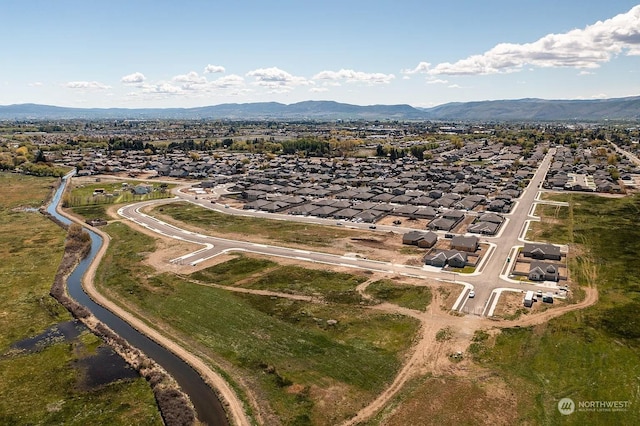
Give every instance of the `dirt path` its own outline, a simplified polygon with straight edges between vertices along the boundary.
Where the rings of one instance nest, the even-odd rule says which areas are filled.
[[[182,278],[193,284],[208,287],[217,288],[232,292],[280,298],[284,298],[292,300],[316,303],[323,303],[322,299],[318,297],[296,294],[278,292],[267,290],[254,289],[232,286],[228,286],[212,283],[207,283],[185,277]]]
[[[475,331],[484,328],[504,328],[516,326],[527,326],[539,324],[574,310],[583,309],[596,303],[599,297],[596,288],[585,288],[586,298],[578,303],[551,309],[511,321],[496,320],[470,315],[461,317],[453,315],[446,309],[442,308],[443,304],[440,295],[434,291],[434,297],[426,312],[422,312],[404,308],[388,303],[373,306],[370,308],[417,318],[421,324],[419,338],[408,356],[407,360],[391,384],[373,401],[361,410],[342,426],[351,426],[367,420],[381,410],[403,387],[410,378],[429,373],[451,373],[450,354],[459,351],[464,351],[470,344]],[[197,284],[210,285],[232,291],[275,297],[280,297],[319,303],[319,298],[283,293],[193,282]],[[444,328],[450,328],[455,337],[450,340],[437,341],[437,333]],[[370,297],[366,292],[366,288],[373,280],[368,280],[358,286],[356,290],[364,297]],[[127,222],[127,224],[157,238],[157,234]],[[157,259],[153,266],[160,267],[159,263]],[[237,409],[242,410],[240,403]],[[185,351],[186,356],[192,356]]]
[[[391,304],[380,304],[372,308],[410,316],[420,320],[421,324],[419,340],[414,346],[408,360],[403,366],[390,386],[386,389],[371,403],[362,409],[352,418],[343,424],[343,426],[351,426],[364,421],[374,415],[386,405],[392,397],[398,393],[409,379],[430,371],[442,371],[448,361],[448,354],[454,351],[455,346],[465,345],[466,340],[470,341],[476,329],[480,328],[485,321],[479,317],[456,317],[441,309],[440,295],[434,291],[433,299],[426,312],[422,312],[399,307]],[[454,341],[448,340],[439,341],[436,337],[439,331],[447,327],[453,327],[457,335],[462,336],[462,342],[458,338]]]
[[[516,326],[528,326],[542,323],[571,311],[583,309],[596,303],[598,299],[598,294],[596,288],[585,288],[586,296],[584,300],[578,303],[549,310],[520,319],[512,321],[499,321],[468,315],[464,317],[456,317],[442,310],[436,293],[426,313],[404,309],[394,305],[386,304],[378,305],[373,308],[410,316],[419,319],[421,323],[421,332],[419,341],[417,342],[409,359],[399,372],[391,385],[386,389],[371,403],[358,412],[353,418],[343,424],[343,426],[351,426],[367,420],[381,410],[404,385],[411,378],[428,372],[437,373],[443,372],[450,363],[448,358],[449,354],[468,347],[475,331],[484,328],[504,328]],[[439,341],[436,337],[439,331],[446,327],[451,327],[458,337],[455,341]]]
[[[220,396],[232,424],[240,426],[249,426],[251,423],[245,413],[243,404],[225,380],[208,366],[200,359],[170,339],[149,326],[105,297],[96,289],[94,281],[97,268],[108,248],[110,237],[99,229],[93,228],[104,240],[102,247],[83,278],[83,287],[86,292],[93,300],[124,320],[137,330],[172,352],[193,367]],[[60,213],[73,220],[84,225],[75,218],[59,210]]]
[[[553,318],[560,316],[568,312],[585,308],[594,305],[598,300],[598,293],[596,288],[590,287],[583,287],[586,294],[584,299],[578,303],[570,304],[557,308],[549,309],[545,311],[511,321],[500,321],[493,325],[503,328],[518,326],[527,326],[536,325],[548,321]]]

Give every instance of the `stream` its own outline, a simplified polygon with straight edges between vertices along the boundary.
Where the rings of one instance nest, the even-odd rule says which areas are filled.
[[[140,333],[119,317],[95,302],[86,294],[82,286],[82,278],[103,244],[102,237],[85,227],[91,238],[91,251],[76,267],[67,280],[67,288],[69,295],[79,303],[89,309],[97,318],[130,343],[141,350],[165,369],[178,383],[182,389],[190,398],[196,410],[198,420],[205,424],[212,426],[229,424],[223,407],[215,392],[211,389],[194,369],[174,354],[146,336]],[[72,221],[56,212],[56,207],[60,201],[68,181],[66,175],[47,208],[48,212],[64,223],[68,224]]]

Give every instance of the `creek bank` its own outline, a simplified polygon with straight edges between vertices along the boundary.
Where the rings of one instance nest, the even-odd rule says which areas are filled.
[[[68,225],[47,212],[46,215],[67,230],[68,234],[65,242],[65,251],[50,291],[51,296],[64,306],[74,317],[80,321],[93,333],[100,338],[125,360],[134,369],[149,382],[152,389],[165,424],[170,426],[177,425],[193,425],[196,420],[196,411],[188,396],[182,391],[176,381],[158,364],[138,349],[134,347],[91,313],[89,309],[77,302],[68,295],[66,284],[67,280],[74,268],[90,253],[92,242],[89,234],[78,224],[72,224]]]

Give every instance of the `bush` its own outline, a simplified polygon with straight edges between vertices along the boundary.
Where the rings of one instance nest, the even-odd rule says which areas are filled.
[[[193,410],[190,405],[188,400],[184,394],[178,390],[173,388],[159,389],[156,386],[155,393],[157,402],[161,409],[162,416],[166,425],[171,426],[190,426],[194,424],[196,419]]]
[[[451,339],[453,334],[451,329],[449,328],[451,327],[446,327],[441,329],[437,332],[435,337],[436,341],[441,342],[446,341]]]

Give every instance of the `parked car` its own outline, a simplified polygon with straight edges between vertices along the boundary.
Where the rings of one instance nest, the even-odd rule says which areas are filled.
[[[378,227],[375,225],[371,225],[370,224],[369,229],[375,229]]]
[[[475,293],[472,289],[469,293],[468,297],[470,298],[474,298],[475,297]]]

